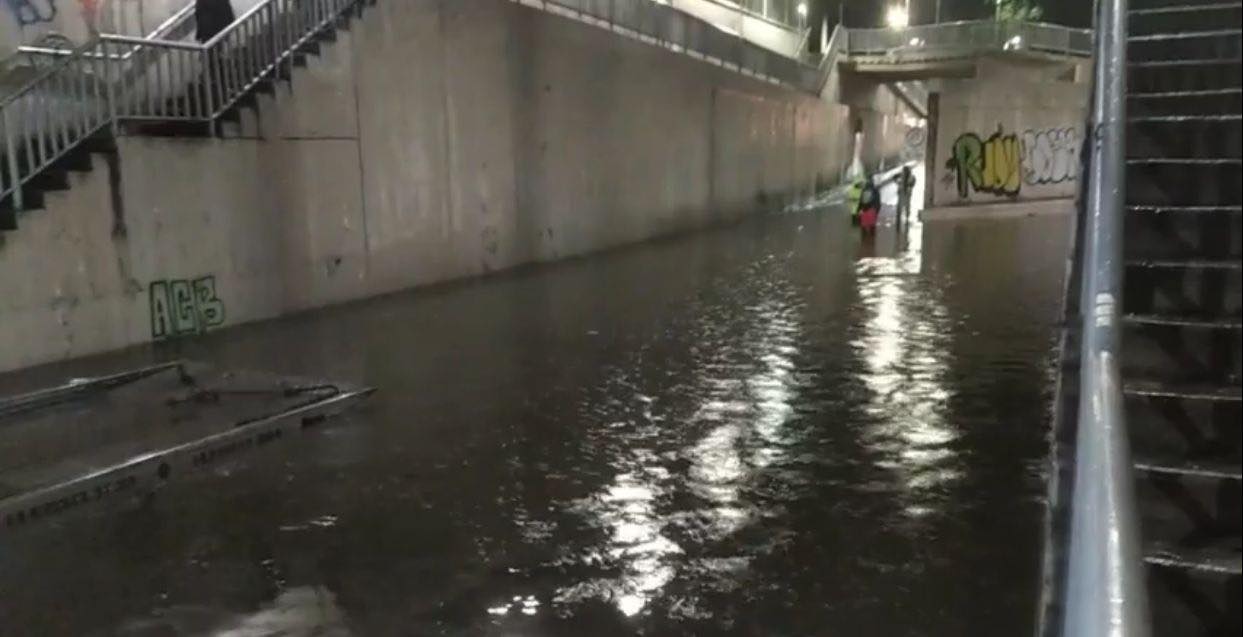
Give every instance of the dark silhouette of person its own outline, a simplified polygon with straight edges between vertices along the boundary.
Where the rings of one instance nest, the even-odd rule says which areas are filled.
[[[201,43],[209,40],[231,25],[236,19],[234,11],[229,0],[195,0],[196,39]]]

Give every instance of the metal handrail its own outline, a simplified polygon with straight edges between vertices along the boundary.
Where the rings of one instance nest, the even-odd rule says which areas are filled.
[[[305,44],[361,0],[263,0],[205,44],[104,34],[63,56],[16,92],[0,99],[0,199],[11,196],[15,209],[22,210],[22,186],[82,142],[103,129],[125,120],[151,120],[213,123],[247,94],[256,84],[270,76]]]
[[[1028,22],[1001,22],[989,20],[969,20],[907,27],[902,29],[850,29],[848,53],[852,55],[871,55],[898,56],[906,54],[933,56],[954,52],[973,52],[982,50],[1017,51],[1030,51],[1082,57],[1092,55],[1092,31],[1085,29],[1078,29],[1046,23]]]
[[[1067,580],[1065,587],[1066,612],[1062,619],[1063,637],[1146,637],[1150,632],[1144,572],[1134,493],[1134,479],[1124,412],[1119,368],[1123,261],[1123,198],[1125,193],[1127,0],[1099,0],[1098,7],[1091,146],[1084,223],[1081,309],[1080,386],[1071,498]]]
[[[172,40],[179,41],[175,34],[176,31],[196,22],[195,2],[191,1],[183,7],[158,25],[149,33],[140,39],[147,40]],[[58,57],[67,57],[72,55],[75,49],[68,49],[39,46],[25,45],[18,48],[19,53],[31,56]],[[131,54],[127,52],[126,57]]]

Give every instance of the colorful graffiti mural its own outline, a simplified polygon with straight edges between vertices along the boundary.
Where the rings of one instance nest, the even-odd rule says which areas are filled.
[[[1022,184],[1020,169],[1020,147],[1018,138],[1014,133],[1006,134],[999,126],[997,131],[983,141],[976,133],[967,132],[959,136],[954,143],[946,166],[954,175],[959,196],[965,198],[973,191],[1012,197],[1019,195]]]
[[[1014,133],[1008,133],[1000,126],[985,140],[973,132],[966,132],[956,138],[945,166],[947,171],[942,183],[947,187],[956,189],[959,198],[967,198],[973,193],[984,193],[1002,197],[1017,198],[1020,194],[1024,184],[1035,186],[1061,183],[1077,179],[1080,138],[1077,128],[1069,127],[1027,130],[1020,136]]]

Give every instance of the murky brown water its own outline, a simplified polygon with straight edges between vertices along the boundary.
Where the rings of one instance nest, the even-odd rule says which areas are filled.
[[[0,547],[0,635],[612,635],[1023,635],[1035,616],[1050,356],[1067,238],[1064,218],[933,224],[905,239],[885,231],[874,246],[862,246],[840,214],[793,213],[574,262],[228,331],[153,354],[143,351],[38,370],[20,382],[55,379],[180,355],[229,365],[359,379],[382,389],[365,408],[321,431],[246,455],[215,473],[175,482],[144,507],[43,529]]]

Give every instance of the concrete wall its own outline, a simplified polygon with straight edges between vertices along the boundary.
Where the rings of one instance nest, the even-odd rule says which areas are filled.
[[[84,42],[94,31],[135,36],[146,36],[177,12],[191,4],[195,0],[0,0],[0,61],[9,56],[21,45],[30,44],[51,33],[62,35],[75,42]],[[262,0],[229,0],[239,16]]]
[[[742,10],[738,5],[717,0],[665,0],[667,4],[765,48],[792,57],[799,56],[800,46],[804,44],[803,35],[799,29],[767,19]]]
[[[97,156],[94,171],[74,176],[71,190],[48,194],[47,209],[25,213],[17,230],[0,237],[0,271],[23,274],[0,278],[0,369],[11,369],[274,316],[419,285],[571,256],[713,224],[779,205],[836,179],[850,154],[847,108],[743,76],[694,59],[502,0],[379,2],[272,97],[264,96],[227,139],[122,138],[114,169]]]
[[[940,97],[931,161],[931,205],[940,206],[1050,199],[1075,196],[1079,174],[1079,152],[1084,138],[1088,85],[1074,68],[1034,65],[985,59],[980,65],[979,76],[970,80],[940,80],[933,89]]]

